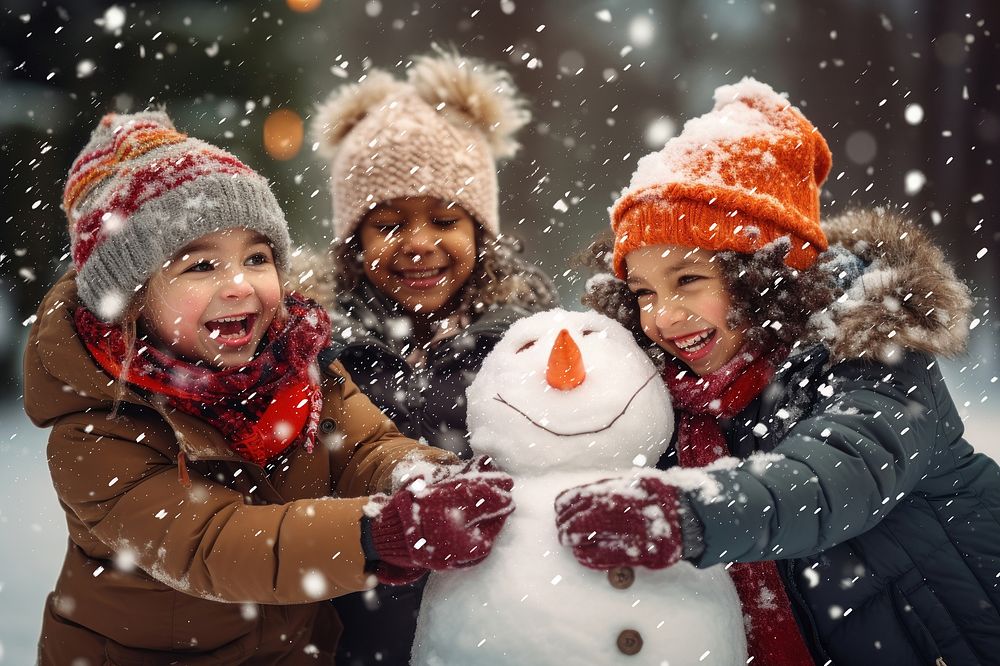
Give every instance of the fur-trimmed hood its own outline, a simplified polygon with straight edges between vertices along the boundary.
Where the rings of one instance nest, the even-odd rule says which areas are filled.
[[[843,294],[827,308],[813,315],[810,322],[815,337],[830,349],[832,362],[866,356],[885,362],[893,362],[904,348],[952,358],[966,349],[972,300],[968,287],[958,278],[942,252],[919,227],[892,211],[877,208],[870,210],[853,210],[827,220],[822,225],[831,248],[820,258],[837,278],[845,282]]]

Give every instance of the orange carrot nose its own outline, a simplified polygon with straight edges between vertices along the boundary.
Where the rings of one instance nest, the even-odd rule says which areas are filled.
[[[549,357],[547,368],[546,379],[549,385],[559,390],[571,390],[578,386],[585,380],[586,376],[582,355],[579,348],[567,330],[562,328],[556,339]]]

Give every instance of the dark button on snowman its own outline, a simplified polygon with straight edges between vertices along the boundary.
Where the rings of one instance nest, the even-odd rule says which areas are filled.
[[[638,654],[642,648],[643,642],[641,635],[637,631],[630,629],[625,629],[619,635],[617,641],[617,647],[622,654],[630,656]]]
[[[674,424],[669,396],[653,364],[621,325],[597,313],[551,310],[516,322],[487,358],[468,392],[468,423],[473,451],[492,456],[499,467],[513,475],[515,509],[484,562],[472,568],[431,574],[423,599],[411,662],[414,666],[528,664],[647,665],[676,664],[746,664],[746,647],[740,603],[729,576],[721,566],[701,570],[684,561],[664,570],[624,567],[605,572],[586,569],[558,542],[553,504],[556,495],[568,488],[606,478],[626,478],[660,459],[669,444]],[[678,470],[678,486],[697,491],[701,478],[695,470]]]
[[[628,566],[616,567],[608,571],[608,579],[612,586],[617,589],[627,589],[635,582],[635,572],[633,568]]]

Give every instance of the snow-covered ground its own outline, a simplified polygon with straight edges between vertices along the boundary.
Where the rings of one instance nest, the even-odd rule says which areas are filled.
[[[47,432],[34,427],[16,403],[0,407],[0,663],[16,665],[31,664],[35,662],[35,648],[41,621],[41,612],[46,594],[55,583],[66,549],[67,532],[64,518],[51,484],[45,460]]]
[[[18,404],[9,404],[0,408],[0,664],[33,664],[43,602],[57,576],[65,550],[66,540],[65,522],[50,482],[45,462],[46,431],[35,428],[23,414]],[[949,387],[966,422],[967,439],[978,449],[1000,460],[1000,413],[996,406],[1000,400],[1000,387],[995,371],[960,362],[943,364]]]

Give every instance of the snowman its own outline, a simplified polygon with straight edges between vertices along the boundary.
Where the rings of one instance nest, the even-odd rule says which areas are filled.
[[[516,507],[484,562],[470,569],[432,573],[423,597],[411,663],[416,666],[576,664],[629,665],[746,664],[746,646],[740,602],[727,572],[720,566],[700,570],[683,561],[663,570],[623,567],[603,572],[585,568],[558,541],[553,500],[562,490],[601,479],[627,477],[657,462],[667,448],[674,427],[670,398],[653,364],[621,325],[596,312],[566,312],[557,308],[516,322],[487,358],[468,392],[468,423],[473,451],[488,455],[515,479],[513,494]],[[678,470],[678,485],[691,484],[689,470]]]

